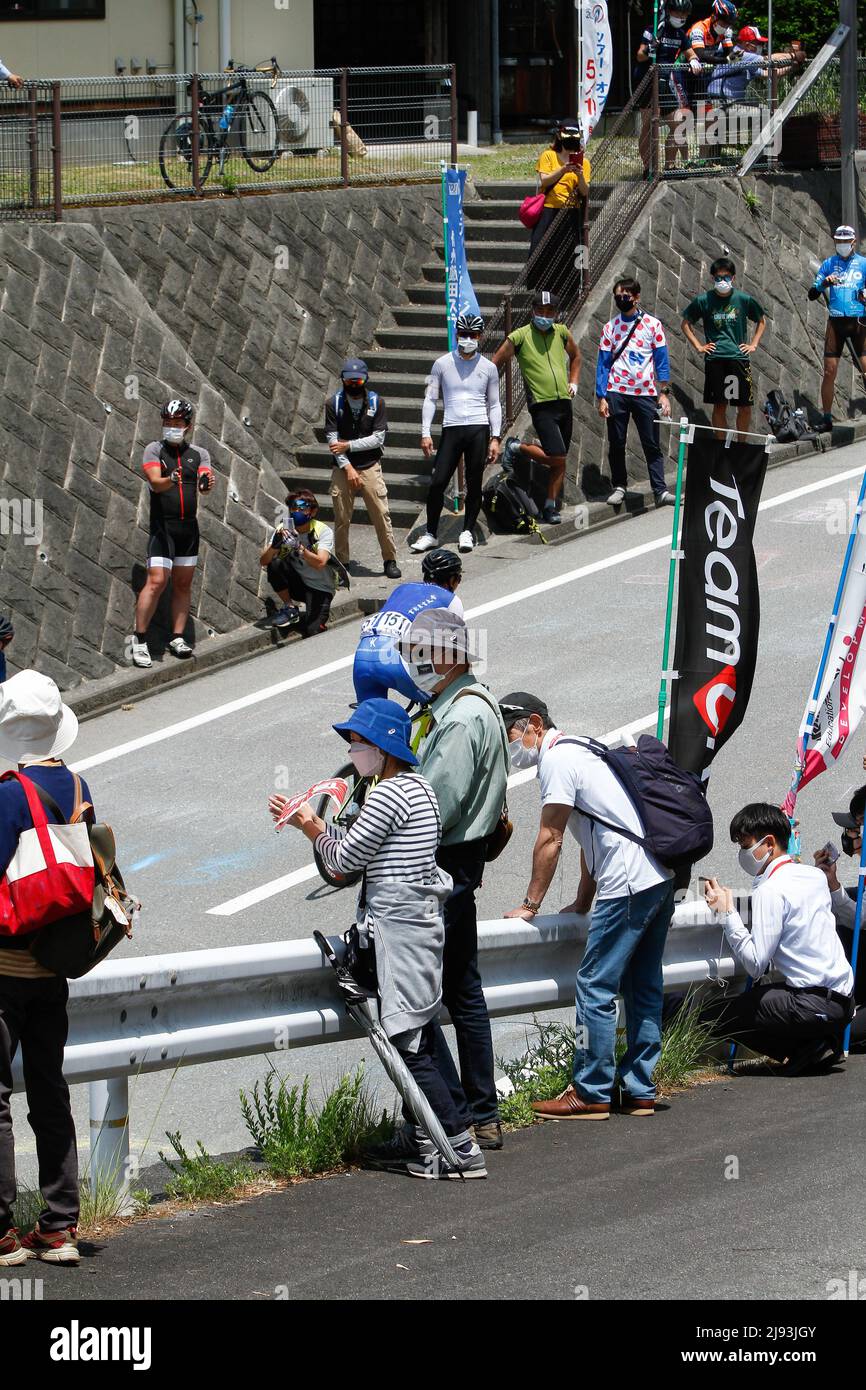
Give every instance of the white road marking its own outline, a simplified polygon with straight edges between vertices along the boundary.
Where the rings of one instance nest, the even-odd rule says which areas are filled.
[[[232,916],[257,903],[275,896],[301,883],[317,877],[319,873],[314,863],[260,886],[208,910],[208,915]],[[657,715],[657,711],[602,735],[601,742],[612,743],[619,741],[625,733],[632,734],[656,725]],[[508,780],[508,790],[536,778],[536,770],[532,768],[513,773]],[[669,707],[665,713],[665,719],[669,717]]]
[[[85,758],[71,766],[74,771],[83,772],[241,711],[352,666],[354,658],[352,654],[295,676],[142,736]],[[622,564],[653,551],[670,547],[670,537],[666,536],[620,552],[465,611],[467,620],[477,618]],[[779,495],[760,503],[759,511],[764,511],[862,475],[862,467],[850,469]]]

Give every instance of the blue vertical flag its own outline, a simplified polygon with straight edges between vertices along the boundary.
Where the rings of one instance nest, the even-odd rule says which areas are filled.
[[[463,195],[466,176],[466,170],[444,169],[442,174],[443,184],[443,206],[446,270],[446,298],[449,348],[453,350],[456,344],[456,322],[459,315],[464,312],[479,313],[479,306],[472,284],[466,260],[464,230]]]

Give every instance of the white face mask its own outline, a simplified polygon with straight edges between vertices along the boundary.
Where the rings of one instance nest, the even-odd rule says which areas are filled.
[[[164,427],[162,433],[163,440],[168,443],[178,445],[183,443],[186,437],[186,427]]]
[[[758,845],[747,848],[740,848],[738,855],[738,861],[741,868],[746,874],[752,877],[756,877],[762,874],[770,862],[772,851],[767,852],[766,857],[760,858],[754,853]]]
[[[446,677],[436,672],[431,661],[416,662],[401,656],[402,663],[414,684],[421,690],[431,695]]]
[[[714,281],[714,289],[716,293],[724,297],[731,295],[733,288],[733,283],[731,279],[727,278],[722,278]]]
[[[479,342],[473,338],[467,337],[459,337],[457,341],[461,351],[468,354],[473,354],[477,352],[479,348]]]
[[[530,748],[526,747],[523,741],[525,731],[519,737],[509,742],[509,753],[510,763],[513,770],[527,770],[538,765],[540,751],[537,744]],[[534,732],[530,726],[529,731]]]
[[[683,15],[678,15],[670,14],[669,21],[671,26],[677,29],[681,28],[686,24],[687,16]]]
[[[852,243],[848,242],[836,242],[835,245],[837,255],[844,259],[848,259],[853,253],[854,248]]]
[[[714,24],[713,29],[714,34],[721,39],[726,37],[728,30],[726,26],[722,25]]]
[[[369,744],[363,743],[351,743],[349,751],[350,758],[360,776],[369,777],[379,777],[384,769],[385,753]]]

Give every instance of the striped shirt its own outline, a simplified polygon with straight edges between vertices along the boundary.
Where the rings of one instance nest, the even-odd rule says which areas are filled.
[[[358,818],[347,832],[331,827],[317,838],[316,847],[326,866],[333,872],[344,874],[364,870],[369,881],[411,882],[432,883],[437,875],[436,852],[441,834],[441,822],[435,795],[426,780],[417,774],[399,773],[394,777],[378,783],[368,796]]]

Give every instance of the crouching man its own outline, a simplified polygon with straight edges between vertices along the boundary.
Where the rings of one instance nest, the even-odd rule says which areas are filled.
[[[752,924],[750,933],[735,907],[732,890],[708,878],[705,899],[718,916],[735,960],[757,982],[772,966],[783,978],[778,982],[760,984],[738,996],[712,1001],[702,1009],[703,1016],[715,1017],[725,1037],[785,1064],[785,1075],[797,1075],[811,1067],[830,1065],[841,1056],[843,1032],[854,1014],[853,975],[835,928],[826,875],[818,868],[794,862],[787,852],[791,825],[782,811],[767,803],[750,803],[736,814],[730,825],[731,840],[739,846],[739,867],[752,878]]]

